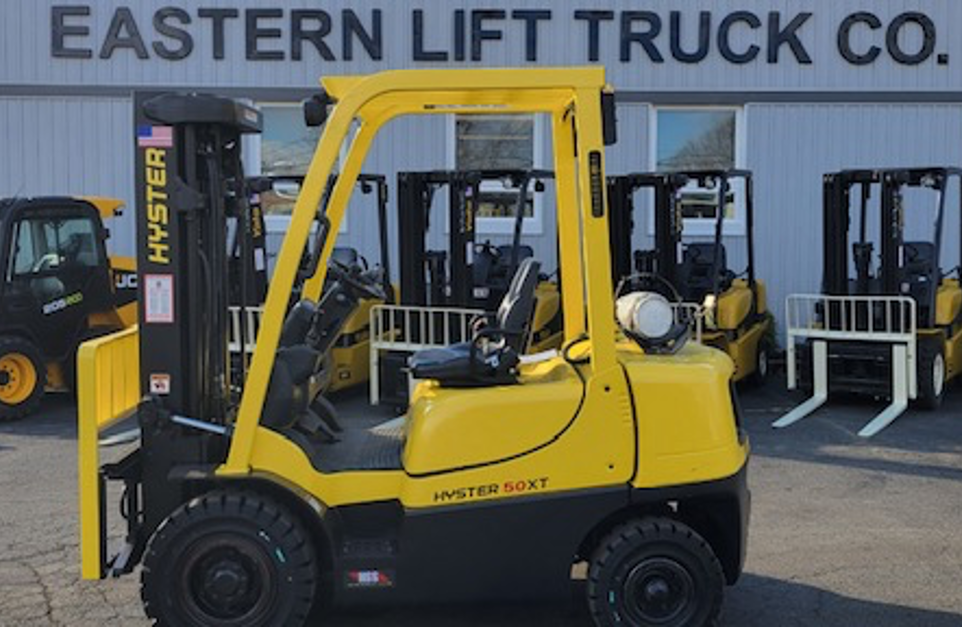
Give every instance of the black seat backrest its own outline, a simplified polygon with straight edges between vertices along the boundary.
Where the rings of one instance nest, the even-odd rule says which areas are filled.
[[[284,348],[304,344],[308,333],[312,325],[317,308],[315,303],[309,300],[302,300],[295,305],[287,315],[283,324],[279,341],[279,347]]]
[[[932,276],[935,272],[938,265],[938,261],[935,257],[936,251],[935,243],[924,241],[904,243],[905,254],[904,275],[908,278],[924,276]]]
[[[727,259],[726,250],[723,244],[707,243],[690,243],[684,248],[682,265],[680,269],[681,286],[678,286],[687,300],[699,302],[714,289],[716,276],[713,272],[717,247],[720,247],[719,255],[718,275],[720,282],[727,273]]]
[[[520,263],[507,291],[498,308],[496,315],[496,323],[499,328],[506,332],[508,345],[518,351],[523,341],[523,334],[532,314],[535,300],[535,291],[539,281],[540,263],[532,258],[527,258]]]
[[[334,247],[331,255],[331,259],[339,264],[350,268],[354,268],[359,266],[360,255],[357,249],[350,247]]]
[[[939,261],[936,257],[936,245],[932,242],[918,241],[916,242],[904,242],[904,265],[902,271],[903,281],[908,284],[910,296],[915,299],[918,309],[918,317],[920,324],[927,325],[935,321],[930,321],[930,314],[934,307],[940,276]]]
[[[513,245],[501,245],[497,247],[499,258],[504,265],[510,265],[512,253],[514,247]],[[533,248],[529,245],[519,245],[518,250],[518,260],[519,264],[523,260],[534,256]]]

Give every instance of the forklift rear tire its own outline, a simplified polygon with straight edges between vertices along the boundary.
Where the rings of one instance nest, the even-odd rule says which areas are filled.
[[[0,421],[8,421],[20,419],[36,411],[42,400],[46,383],[46,368],[39,349],[31,342],[23,338],[15,336],[0,337]]]
[[[587,590],[589,610],[597,627],[629,626],[634,627],[709,627],[715,625],[723,600],[724,577],[721,565],[708,543],[695,531],[681,522],[661,517],[634,520],[615,529],[603,540],[594,555],[589,569]]]
[[[938,409],[941,405],[946,383],[946,367],[944,355],[944,342],[940,337],[935,338],[929,338],[919,343],[918,374],[918,397],[920,406],[929,410]]]
[[[754,369],[750,376],[750,381],[752,385],[759,386],[763,386],[770,372],[770,356],[771,350],[767,340],[762,340],[757,344]]]
[[[315,556],[310,536],[292,514],[274,501],[255,493],[229,490],[212,492],[196,498],[178,508],[157,529],[147,546],[143,562],[141,593],[146,614],[159,625],[174,627],[193,625],[243,626],[281,625],[299,626],[305,623],[314,600],[318,578]]]

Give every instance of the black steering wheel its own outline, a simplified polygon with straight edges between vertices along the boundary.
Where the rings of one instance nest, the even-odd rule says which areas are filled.
[[[335,279],[346,285],[360,295],[371,299],[386,300],[386,296],[381,281],[371,276],[371,272],[360,273],[353,271],[350,267],[332,259],[329,265],[329,270],[333,275]]]

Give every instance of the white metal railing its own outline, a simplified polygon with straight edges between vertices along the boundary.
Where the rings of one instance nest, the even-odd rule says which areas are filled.
[[[380,396],[379,364],[381,351],[393,351],[414,352],[428,348],[445,346],[456,343],[470,341],[472,334],[472,322],[485,312],[479,309],[411,306],[379,304],[372,307],[370,315],[370,400],[373,405],[379,404]]]
[[[246,323],[245,333],[246,337],[242,338],[241,309],[237,306],[230,306],[229,311],[229,323],[228,346],[230,355],[240,355],[243,346],[243,353],[251,356],[254,352],[257,334],[263,314],[263,306],[245,307]]]
[[[892,344],[892,403],[859,432],[860,436],[869,437],[879,432],[898,417],[908,407],[908,400],[917,398],[917,304],[913,298],[901,296],[859,296],[791,295],[786,299],[786,365],[788,389],[797,388],[796,346],[797,340],[811,340],[813,396],[774,423],[777,428],[786,427],[808,416],[826,402],[828,397],[828,359],[827,342],[832,341],[854,341]]]

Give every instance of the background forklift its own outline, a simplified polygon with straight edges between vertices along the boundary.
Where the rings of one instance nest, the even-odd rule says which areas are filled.
[[[774,322],[767,308],[765,284],[756,278],[754,263],[753,208],[752,176],[750,172],[739,170],[695,170],[669,173],[641,173],[610,177],[608,187],[611,210],[611,229],[612,269],[615,284],[626,281],[660,293],[671,301],[703,305],[702,341],[727,353],[735,363],[735,381],[747,379],[760,384],[769,373],[769,360],[774,349]],[[708,190],[716,201],[714,231],[711,241],[683,241],[685,219],[683,215],[684,189],[694,182],[700,190]],[[744,191],[746,265],[741,274],[731,270],[724,241],[724,224],[733,195],[733,180],[742,182]],[[637,192],[643,189],[653,190],[654,246],[652,250],[635,250],[632,240]]]
[[[587,603],[596,625],[710,626],[720,611],[724,585],[738,580],[745,554],[749,499],[746,483],[748,447],[731,394],[731,361],[714,350],[691,344],[677,357],[645,354],[634,341],[618,335],[611,289],[603,150],[613,139],[613,102],[600,67],[555,69],[394,71],[367,77],[326,78],[323,93],[308,103],[308,120],[326,126],[297,202],[271,281],[257,344],[239,399],[228,385],[224,364],[226,298],[217,290],[206,292],[205,268],[222,277],[224,202],[239,166],[239,133],[257,131],[257,113],[230,101],[192,96],[146,103],[153,124],[173,126],[175,145],[160,152],[138,151],[138,169],[164,168],[141,177],[139,182],[164,180],[174,189],[169,264],[153,261],[147,229],[141,228],[140,273],[171,278],[144,289],[148,302],[139,328],[87,343],[81,354],[80,447],[82,573],[86,579],[128,573],[142,562],[142,593],[147,614],[160,624],[302,625],[315,604],[363,604],[567,595],[573,561],[589,561]],[[311,381],[338,299],[321,288],[330,273],[349,288],[353,278],[327,262],[367,150],[379,129],[398,115],[542,113],[550,115],[558,191],[559,246],[564,277],[565,347],[561,353],[523,364],[494,327],[479,331],[468,347],[419,357],[416,366],[436,379],[420,384],[408,415],[371,429],[351,425],[338,443],[315,437],[305,425]],[[98,434],[134,407],[141,430],[140,445],[116,463],[99,466]],[[123,481],[128,534],[123,550],[106,560],[106,480]],[[525,316],[531,309],[538,268],[525,259],[517,297],[506,304],[505,317]],[[320,220],[303,301],[288,313],[287,305],[313,223]],[[327,203],[321,202],[334,160],[350,134],[349,150]],[[621,316],[622,327],[634,334],[646,324]],[[141,205],[139,226],[149,224],[150,212]]]
[[[486,314],[495,312],[504,298],[521,263],[535,255],[532,247],[523,243],[522,236],[526,205],[534,202],[534,195],[545,191],[547,181],[555,177],[550,171],[510,169],[506,170],[446,170],[398,173],[398,226],[400,261],[400,305],[410,307],[475,309]],[[539,275],[532,318],[523,322],[524,334],[516,339],[523,353],[535,353],[560,347],[563,323],[558,280],[551,281],[547,275]],[[379,369],[377,402],[392,405],[401,410],[407,407],[409,396],[408,360],[411,350],[385,350],[377,359]],[[489,241],[477,243],[477,219],[484,203],[501,204],[500,213],[514,216],[511,243],[494,245]],[[447,247],[443,250],[429,250],[429,233],[433,227],[440,231],[436,201],[443,190],[447,195]],[[435,326],[459,327],[457,315],[452,314],[448,320],[435,319]],[[402,345],[420,339],[399,333]]]
[[[131,258],[108,258],[105,243],[109,234],[102,221],[120,214],[122,201],[104,198],[36,197],[0,200],[0,374],[0,420],[19,419],[37,410],[46,389],[61,390],[74,388],[76,349],[82,341],[118,330],[136,321],[136,278]]]
[[[893,341],[885,337],[896,328],[914,329],[917,350],[909,349],[906,355],[913,367],[911,374],[916,383],[916,395],[908,394],[923,407],[933,409],[940,405],[948,382],[962,372],[962,290],[959,285],[960,252],[956,252],[952,268],[946,269],[941,265],[948,186],[952,180],[962,181],[962,169],[938,167],[871,170],[847,170],[825,175],[823,182],[823,300],[814,313],[815,324],[824,332],[850,333],[852,338],[827,341],[827,391],[893,397],[893,370],[897,365],[892,350]],[[794,341],[799,387],[810,392],[813,382],[813,339]],[[930,225],[931,230],[909,241],[906,236],[906,221],[909,214],[923,211],[920,195],[934,196],[934,212],[929,223],[914,216],[913,223]],[[900,297],[914,301],[915,322],[904,320],[910,311],[892,300]],[[877,207],[879,220],[878,240],[873,243],[869,228],[873,211]],[[784,427],[795,420],[783,420],[776,424]],[[796,387],[790,373],[789,387]],[[856,212],[858,231],[854,231]]]
[[[362,173],[357,176],[357,189],[364,195],[374,194],[380,259],[373,266],[357,248],[345,246],[334,247],[330,261],[360,281],[379,283],[384,298],[362,297],[345,321],[330,351],[328,382],[324,386],[324,392],[333,393],[367,382],[369,377],[370,357],[370,317],[372,307],[377,304],[397,302],[397,291],[390,281],[391,271],[388,236],[388,187],[385,175]],[[272,177],[258,177],[249,182],[261,190],[256,204],[252,204],[252,212],[263,202],[281,202],[293,204],[303,184],[304,176],[276,176]],[[300,300],[300,291],[307,277],[303,275],[292,293],[291,306]],[[332,176],[327,187],[328,193],[333,187],[337,176]],[[310,262],[312,250],[304,258],[306,265]],[[268,200],[268,195],[277,200]],[[262,295],[266,296],[266,285]]]

